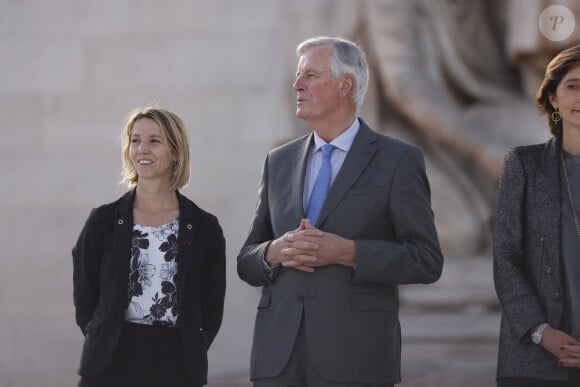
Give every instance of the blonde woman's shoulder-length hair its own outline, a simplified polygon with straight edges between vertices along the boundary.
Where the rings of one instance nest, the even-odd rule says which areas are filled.
[[[166,109],[157,107],[144,107],[136,109],[130,113],[122,133],[121,145],[122,161],[122,178],[121,183],[130,188],[135,186],[138,182],[138,175],[134,165],[129,156],[129,151],[133,126],[139,119],[146,118],[153,120],[159,125],[167,140],[171,155],[176,161],[174,172],[171,177],[169,186],[170,190],[176,190],[185,186],[189,183],[190,175],[190,151],[187,130],[182,120],[174,113]]]

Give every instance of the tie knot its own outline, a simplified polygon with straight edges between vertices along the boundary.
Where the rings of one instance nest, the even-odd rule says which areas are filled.
[[[330,158],[332,153],[336,148],[334,145],[326,144],[322,146],[323,157],[326,158]]]

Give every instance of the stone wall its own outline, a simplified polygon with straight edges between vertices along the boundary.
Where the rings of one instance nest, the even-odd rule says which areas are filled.
[[[296,64],[295,45],[310,34],[348,34],[331,26],[347,20],[354,3],[348,1],[222,0],[79,0],[0,0],[0,162],[3,182],[0,186],[0,244],[2,248],[0,278],[0,313],[2,320],[0,335],[0,385],[5,386],[56,386],[73,386],[81,347],[81,334],[73,322],[71,248],[91,207],[116,199],[124,190],[117,184],[120,170],[119,135],[127,113],[138,105],[158,104],[174,111],[185,120],[192,142],[192,180],[184,193],[220,219],[227,238],[228,270],[228,291],[224,325],[210,354],[210,375],[247,374],[254,313],[258,291],[240,282],[235,271],[235,258],[247,232],[255,203],[259,174],[267,150],[305,130],[294,118],[295,101],[291,86]]]

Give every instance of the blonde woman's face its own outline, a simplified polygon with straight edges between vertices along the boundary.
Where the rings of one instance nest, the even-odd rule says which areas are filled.
[[[139,177],[137,182],[152,181],[169,182],[174,169],[175,160],[172,156],[167,139],[157,122],[148,118],[140,118],[134,123],[131,133],[130,139],[129,156]]]

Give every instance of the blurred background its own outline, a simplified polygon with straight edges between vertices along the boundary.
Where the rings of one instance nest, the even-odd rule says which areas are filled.
[[[494,386],[499,309],[493,288],[491,244],[495,191],[505,151],[511,146],[546,141],[549,131],[535,110],[534,97],[550,57],[580,40],[574,21],[580,10],[579,1],[509,0],[179,0],[0,0],[0,164],[2,180],[0,187],[0,387],[74,387],[83,336],[73,321],[71,248],[91,208],[120,197],[120,132],[128,113],[137,106],[157,104],[178,113],[188,125],[192,145],[192,180],[182,192],[219,218],[227,238],[228,288],[223,326],[210,352],[209,386],[248,386],[249,355],[258,290],[241,282],[236,275],[236,256],[245,238],[254,209],[261,166],[268,149],[309,131],[295,116],[295,94],[291,88],[297,63],[294,47],[304,39],[318,35],[341,36],[358,41],[365,49],[373,73],[361,117],[374,129],[418,145],[425,153],[436,221],[446,261],[442,280],[431,286],[402,286],[403,386]]]

